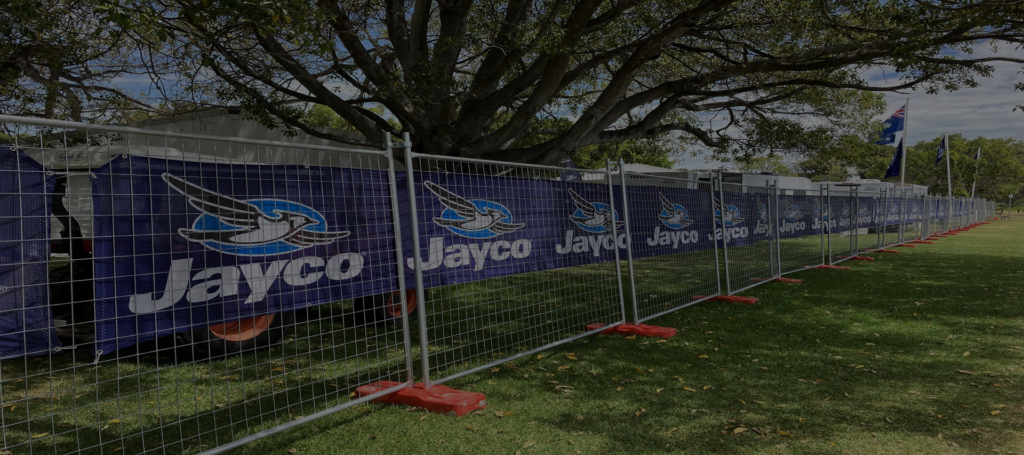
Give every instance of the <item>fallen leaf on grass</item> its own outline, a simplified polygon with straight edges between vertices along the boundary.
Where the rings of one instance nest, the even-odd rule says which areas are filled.
[[[961,355],[965,357],[970,356],[970,352],[968,351],[966,352],[965,352]]]
[[[514,413],[511,411],[507,412],[497,411],[494,414],[495,416],[503,418],[504,417],[512,415]]]
[[[997,415],[1001,414],[1001,411],[996,410],[992,410],[991,412],[990,410],[990,415],[994,416]]]
[[[661,391],[665,389],[663,388],[659,388],[657,389],[656,390],[656,394],[660,394]]]
[[[667,434],[671,435],[674,431],[676,431],[682,428],[683,427],[676,427],[667,431]]]
[[[746,402],[745,401],[741,399],[737,399],[737,401],[741,402],[742,404],[746,404]]]
[[[800,417],[799,419],[798,417],[798,422],[802,422],[806,421],[806,418]]]
[[[683,389],[692,392],[696,392],[696,390],[690,387],[683,387]]]
[[[713,387],[710,386],[705,386],[701,389],[706,390],[707,390]]]
[[[733,435],[737,435],[742,433],[748,431],[748,429],[743,427],[738,427],[733,430]]]
[[[782,430],[781,430],[777,432],[779,435],[787,437],[791,437],[793,436],[791,432]]]
[[[572,367],[565,365],[567,366],[559,366],[557,369],[557,371],[564,371],[569,369]]]
[[[972,372],[967,370],[962,370],[958,369],[954,371],[957,373],[969,375],[973,375],[976,374]]]
[[[641,407],[639,410],[634,413],[635,416],[639,416],[645,413],[645,409]]]
[[[49,435],[49,432],[43,432],[45,433],[33,434],[31,438],[36,439],[45,437]]]
[[[535,441],[530,440],[525,442],[522,447],[524,449],[533,445],[536,444]]]
[[[699,355],[698,358],[703,359],[707,359],[710,358],[706,355]]]

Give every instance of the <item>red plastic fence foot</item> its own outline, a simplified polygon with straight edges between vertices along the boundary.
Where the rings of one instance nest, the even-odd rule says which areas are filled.
[[[627,335],[625,336],[638,335],[647,337],[670,338],[676,335],[676,328],[655,326],[640,324],[625,323],[604,331],[605,334],[616,335]]]
[[[930,236],[931,239],[942,238],[947,238],[948,236],[948,234],[942,235],[937,234]]]
[[[707,298],[708,297],[710,297],[706,295],[694,295],[690,298],[693,300],[699,300]]]
[[[825,269],[844,270],[850,270],[850,268],[845,266],[825,265],[820,265],[816,267],[819,269]]]
[[[774,280],[774,281],[787,283],[798,283],[796,284],[802,283],[803,279],[795,279],[791,278],[779,277]]]
[[[916,240],[909,243],[920,244],[934,244],[934,242],[930,241],[918,240]]]
[[[872,257],[858,256],[853,256],[853,257],[848,258],[852,260],[863,261],[873,261],[876,259]]]
[[[743,303],[741,304],[751,305],[755,304],[759,299],[751,297],[746,297],[731,295],[719,295],[712,299],[714,301],[721,301]]]
[[[643,324],[624,323],[604,330],[603,333],[609,335],[624,335],[628,336],[637,335],[648,337],[670,338],[676,335],[676,328],[655,326]],[[603,323],[594,323],[586,326],[587,332],[597,330],[607,325]]]
[[[896,250],[886,249],[881,249],[876,251],[876,252],[881,253],[898,253],[900,252]]]
[[[462,416],[476,410],[486,408],[486,398],[484,394],[476,392],[460,391],[441,385],[435,385],[428,389],[423,388],[423,383],[416,383],[413,387],[404,389],[373,399],[373,402],[396,405],[419,407],[433,413],[440,413],[458,416]],[[401,385],[399,382],[387,381],[380,381],[356,388],[357,395],[362,397]]]
[[[904,244],[899,244],[901,245],[896,245],[896,247],[909,248],[916,248],[916,245]]]

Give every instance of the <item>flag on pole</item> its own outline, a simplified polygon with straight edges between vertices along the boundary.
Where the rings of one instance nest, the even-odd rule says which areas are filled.
[[[903,138],[901,138],[899,143],[896,148],[896,151],[885,174],[885,178],[894,177],[900,175],[901,164],[905,150]]]
[[[906,105],[900,108],[889,118],[883,122],[887,125],[880,135],[880,140],[875,143],[879,145],[886,145],[895,143],[895,133],[904,130],[905,111]]]
[[[940,142],[935,163],[935,164],[939,164],[943,157],[945,152],[947,152],[949,148],[948,141],[948,135],[944,135],[942,140]]]

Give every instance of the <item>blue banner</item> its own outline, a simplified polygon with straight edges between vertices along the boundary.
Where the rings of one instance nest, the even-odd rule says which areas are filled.
[[[779,195],[779,218],[779,235],[781,239],[805,237],[813,235],[820,235],[822,227],[821,200],[820,196],[796,195]]]
[[[9,146],[0,147],[0,192],[0,359],[47,353],[60,346],[53,325],[49,305],[48,279],[49,243],[49,193],[53,191],[54,180],[40,164]]]
[[[306,307],[398,289],[391,201],[386,171],[293,166],[240,165],[187,162],[120,156],[96,171],[92,189],[95,214],[94,236],[97,348],[105,352],[160,336],[227,321]]]

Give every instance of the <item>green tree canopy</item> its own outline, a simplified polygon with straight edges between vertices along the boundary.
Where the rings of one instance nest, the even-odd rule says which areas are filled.
[[[860,92],[920,88],[932,92],[970,87],[993,70],[989,62],[1012,58],[970,58],[976,43],[1020,43],[1019,8],[1015,2],[980,3],[964,0],[895,0],[886,2],[838,0],[761,0],[746,2],[719,0],[376,0],[343,0],[258,2],[238,0],[109,0],[108,18],[141,38],[164,37],[163,54],[155,61],[174,61],[190,96],[245,106],[253,117],[269,125],[281,123],[319,137],[378,146],[386,134],[412,132],[417,152],[520,162],[557,163],[582,148],[656,138],[671,134],[712,147],[728,147],[733,138],[724,133],[733,126],[772,131],[763,118],[809,114],[835,120],[847,114],[828,101]],[[310,126],[297,103],[326,105],[365,138],[361,140],[333,135]],[[859,76],[867,67],[895,68],[900,82],[880,89]],[[545,138],[540,141],[522,141],[529,136]]]

